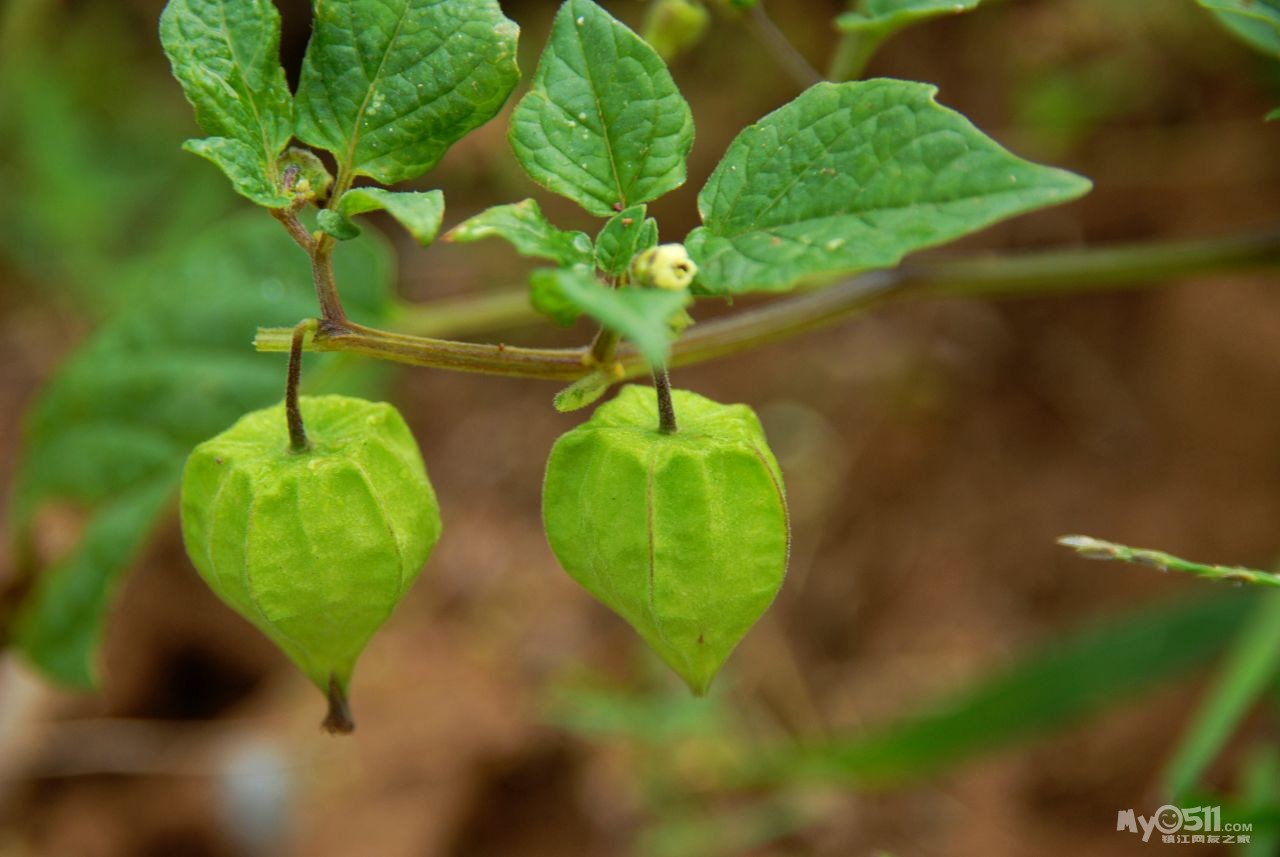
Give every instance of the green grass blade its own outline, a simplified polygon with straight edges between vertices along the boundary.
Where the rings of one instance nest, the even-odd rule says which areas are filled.
[[[1200,666],[1222,651],[1256,603],[1256,597],[1225,591],[1167,604],[1115,619],[1057,641],[993,676],[927,709],[863,736],[831,741],[766,756],[746,777],[752,781],[823,781],[869,786],[887,785],[928,775],[977,755],[999,749],[1078,720]]]
[[[1247,712],[1264,692],[1280,668],[1280,595],[1271,595],[1259,602],[1238,634],[1213,685],[1192,722],[1166,770],[1163,780],[1164,793],[1176,804],[1197,784],[1206,767],[1213,761]]]
[[[1244,799],[1254,809],[1263,811],[1280,803],[1280,752],[1274,744],[1257,752],[1245,772]],[[1242,849],[1246,857],[1271,857],[1280,852],[1280,836],[1274,825],[1268,826],[1264,818],[1255,828],[1251,843]]]

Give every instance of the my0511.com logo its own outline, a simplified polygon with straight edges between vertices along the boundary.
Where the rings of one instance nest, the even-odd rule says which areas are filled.
[[[1116,830],[1141,834],[1143,843],[1150,841],[1153,832],[1160,833],[1160,842],[1174,844],[1248,844],[1251,839],[1252,823],[1222,823],[1220,806],[1181,808],[1170,805],[1163,805],[1150,816],[1138,816],[1133,809],[1118,811]]]

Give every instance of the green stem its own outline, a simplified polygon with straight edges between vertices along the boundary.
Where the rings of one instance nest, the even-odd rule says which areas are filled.
[[[1059,537],[1058,543],[1072,549],[1085,558],[1097,560],[1111,560],[1144,565],[1163,571],[1174,571],[1199,577],[1207,580],[1249,584],[1266,587],[1280,587],[1280,575],[1236,566],[1211,565],[1192,562],[1160,551],[1137,548],[1080,535]]]
[[[839,39],[827,71],[827,80],[841,82],[857,79],[863,74],[868,63],[888,34],[861,31],[843,33]]]
[[[591,360],[596,364],[601,365],[611,362],[621,341],[620,334],[609,328],[601,326],[594,338],[589,350]]]
[[[783,68],[802,89],[824,81],[818,72],[790,41],[769,16],[764,8],[763,0],[759,0],[751,9],[749,13],[751,26],[760,42],[769,50],[781,68]]]
[[[480,344],[394,333],[349,322],[341,328],[320,328],[307,346],[308,351],[347,353],[417,366],[491,375],[561,381],[573,381],[588,371],[586,348],[568,349],[527,348],[494,344]],[[254,344],[260,352],[281,352],[289,349],[292,328],[266,328],[259,331]]]
[[[885,302],[923,297],[1001,297],[1087,291],[1155,283],[1201,274],[1280,267],[1280,228],[1263,232],[1196,241],[1142,244],[1108,249],[1034,253],[1011,257],[923,261],[906,264],[895,270],[870,273],[817,290],[795,294],[719,319],[694,326],[674,343],[669,365],[674,367],[707,361],[836,323]],[[321,326],[307,348],[311,350],[348,352],[412,365],[469,372],[572,382],[593,369],[589,349],[548,349],[476,344],[387,332],[350,323]],[[614,355],[625,379],[648,373],[648,363],[630,345],[623,343]],[[278,352],[290,349],[292,329],[261,329],[254,343],[260,351]]]

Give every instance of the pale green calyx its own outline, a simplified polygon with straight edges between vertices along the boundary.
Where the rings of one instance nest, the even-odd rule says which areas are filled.
[[[623,617],[696,694],[703,694],[737,644],[770,605],[783,582],[789,554],[789,521],[781,474],[754,413],[744,405],[722,405],[688,391],[671,391],[680,430],[662,434],[653,389],[629,385],[583,424],[559,438],[550,455],[543,491],[543,519],[549,543],[564,569],[599,600]]]
[[[283,404],[247,414],[228,430],[196,447],[187,462],[182,481],[181,514],[185,549],[202,577],[222,600],[276,643],[330,699],[330,714],[324,725],[331,731],[350,731],[352,724],[346,706],[347,689],[356,660],[375,631],[385,622],[425,563],[441,532],[439,508],[416,443],[400,414],[391,405],[338,396],[301,398],[300,406],[311,447],[302,453],[291,452]]]
[[[632,280],[640,284],[670,290],[683,290],[691,285],[697,273],[697,266],[691,258],[683,244],[671,243],[656,246],[642,252],[632,261],[631,270]]]

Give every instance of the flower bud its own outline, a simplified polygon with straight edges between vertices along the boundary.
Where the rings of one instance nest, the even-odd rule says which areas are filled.
[[[693,281],[697,273],[697,266],[689,256],[683,244],[674,243],[659,245],[648,249],[637,255],[631,264],[631,276],[633,281],[641,285],[649,286],[670,290],[679,290],[687,288]]]

